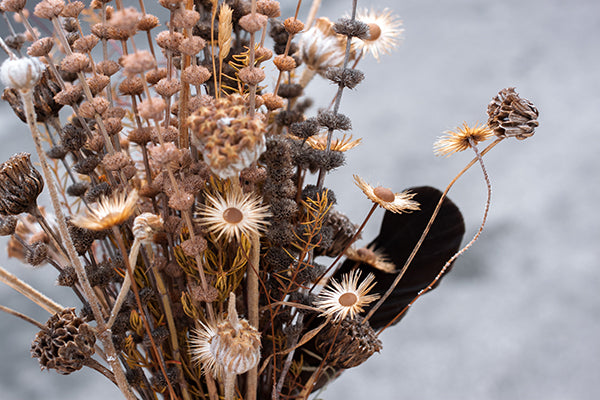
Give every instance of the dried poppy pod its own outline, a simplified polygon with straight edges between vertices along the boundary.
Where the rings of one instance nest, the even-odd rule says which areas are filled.
[[[489,104],[487,109],[488,117],[488,125],[493,131],[496,136],[500,138],[513,137],[522,140],[533,135],[535,129],[539,124],[537,120],[539,113],[537,109],[531,101],[522,98],[516,93],[515,88],[504,88],[492,100]]]
[[[68,308],[52,316],[47,322],[45,328],[38,333],[32,344],[31,349],[32,357],[38,358],[38,360],[42,369],[55,369],[59,373],[65,375],[69,374],[82,368],[91,358],[95,351],[94,346],[96,339],[91,327],[81,318],[77,317],[74,308]]]
[[[44,183],[41,175],[32,165],[30,159],[30,154],[24,152],[13,155],[5,162],[0,165],[0,214],[5,215],[17,215],[37,208],[37,198],[43,189]]]
[[[381,350],[382,344],[375,332],[370,326],[368,322],[364,322],[362,317],[358,316],[354,318],[347,318],[343,320],[338,324],[331,324],[325,327],[316,337],[316,347],[323,355],[329,354],[327,361],[332,367],[343,368],[353,368],[365,362],[371,355]]]

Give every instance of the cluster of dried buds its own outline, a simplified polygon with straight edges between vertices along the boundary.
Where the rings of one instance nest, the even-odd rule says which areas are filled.
[[[338,199],[324,184],[327,173],[345,164],[345,152],[361,143],[345,132],[351,130],[351,118],[339,112],[343,90],[357,87],[365,76],[355,66],[367,54],[378,57],[394,49],[402,29],[392,13],[352,10],[351,16],[335,22],[310,16],[304,24],[295,16],[283,20],[276,0],[159,0],[161,16],[149,14],[141,1],[138,9],[108,0],[93,0],[88,7],[82,1],[42,0],[28,9],[25,0],[1,0],[0,5],[13,34],[0,42],[9,57],[2,65],[0,76],[7,87],[2,96],[30,129],[42,172],[33,167],[28,153],[19,153],[0,165],[0,234],[10,236],[8,254],[32,265],[49,264],[57,270],[57,284],[71,288],[82,301],[78,311],[58,305],[1,268],[0,277],[53,314],[45,326],[10,310],[41,328],[30,349],[42,366],[66,375],[88,365],[117,384],[127,399],[155,399],[158,393],[169,399],[305,398],[348,368],[356,367],[382,348],[377,334],[400,319],[416,298],[433,288],[454,261],[465,229],[459,209],[437,189],[422,187],[398,193],[383,187],[373,187],[356,175],[356,184],[374,205],[387,209],[380,234],[367,248],[352,247],[362,230],[334,207]],[[489,104],[489,127],[464,126],[436,143],[436,151],[445,155],[472,148],[482,163],[477,144],[493,136],[529,138],[537,124],[537,109],[510,89],[505,89]],[[309,116],[312,101],[303,98],[303,90],[317,74],[338,85],[334,104]],[[55,220],[36,204],[44,185],[48,189]],[[263,86],[267,62],[275,65],[274,87]],[[335,258],[328,266],[316,262],[322,255]],[[19,34],[11,18],[26,29]]]

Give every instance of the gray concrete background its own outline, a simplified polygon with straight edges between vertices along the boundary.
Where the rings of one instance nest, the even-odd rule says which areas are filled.
[[[364,144],[350,152],[346,166],[325,181],[337,193],[338,207],[358,223],[370,206],[351,181],[355,172],[372,183],[399,189],[423,183],[443,188],[472,156],[463,153],[444,160],[432,155],[432,144],[442,132],[466,122],[485,122],[487,102],[503,87],[515,86],[522,96],[533,101],[540,111],[540,126],[535,136],[525,141],[505,141],[485,157],[493,186],[493,200],[487,228],[477,245],[458,260],[453,271],[436,290],[420,300],[401,323],[383,334],[384,350],[358,368],[348,371],[319,396],[325,399],[421,399],[425,400],[566,399],[594,400],[600,398],[600,298],[597,291],[600,286],[600,218],[597,211],[600,170],[597,117],[600,110],[600,44],[600,1],[514,0],[491,2],[472,0],[411,0],[399,1],[358,2],[360,6],[392,7],[405,22],[405,40],[398,50],[378,63],[368,59],[359,66],[366,74],[365,82],[343,97],[341,111],[353,118],[353,135],[364,138]],[[104,378],[88,371],[65,377],[38,370],[37,362],[29,357],[29,345],[36,330],[8,315],[0,315],[0,398],[5,400],[70,398],[91,400],[120,397]],[[468,237],[474,234],[482,216],[485,188],[480,171],[472,169],[450,194],[465,216]],[[2,257],[0,263],[64,304],[76,304],[71,295],[52,285],[56,274],[49,268],[35,270]],[[15,152],[33,149],[27,130],[3,106],[0,157],[3,161]],[[6,288],[0,288],[0,304],[14,307],[42,321],[48,316]],[[335,90],[327,82],[316,80],[311,91],[319,107],[328,103]],[[349,1],[328,1],[321,13],[334,19],[349,8]],[[379,212],[364,234],[366,242],[378,231]]]

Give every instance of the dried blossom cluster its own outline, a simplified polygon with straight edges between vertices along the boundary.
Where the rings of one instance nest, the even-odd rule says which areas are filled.
[[[362,57],[371,54],[377,59],[394,48],[402,31],[391,11],[363,11],[332,23],[326,17],[302,22],[295,16],[284,19],[276,0],[177,1],[159,0],[161,15],[150,15],[143,6],[123,8],[122,2],[42,0],[30,5],[23,0],[1,0],[0,9],[14,33],[0,42],[9,57],[2,65],[0,76],[7,87],[2,96],[30,129],[42,172],[33,166],[28,153],[19,153],[0,165],[0,234],[10,237],[8,254],[34,266],[49,264],[57,270],[57,284],[71,288],[82,302],[77,308],[63,308],[0,269],[2,280],[22,288],[28,296],[54,315],[41,328],[30,349],[42,367],[68,374],[88,365],[117,384],[127,399],[210,399],[305,398],[346,369],[357,366],[382,348],[377,332],[394,323],[420,295],[434,287],[459,247],[465,229],[459,210],[439,192],[427,187],[397,193],[354,176],[358,187],[373,204],[387,209],[380,236],[366,248],[353,248],[361,229],[335,207],[340,200],[325,185],[325,176],[345,163],[345,153],[361,143],[347,132],[352,129],[350,117],[339,112],[343,91],[358,87],[365,75],[355,67]],[[489,105],[489,129],[464,127],[436,147],[443,155],[465,150],[492,136],[525,138],[533,134],[537,109],[507,88]],[[303,91],[317,73],[338,87],[334,103],[318,99],[319,110],[313,111]],[[36,204],[43,189],[47,187],[55,220]],[[429,253],[414,258],[415,269],[403,262],[422,245]],[[434,239],[418,240],[430,230]],[[41,25],[31,26],[30,13]]]

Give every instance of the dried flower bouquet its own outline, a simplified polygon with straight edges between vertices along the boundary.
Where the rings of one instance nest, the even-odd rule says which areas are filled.
[[[334,206],[339,202],[325,184],[326,174],[344,164],[344,154],[361,143],[345,132],[351,129],[350,118],[340,112],[343,91],[359,86],[365,75],[356,68],[363,56],[380,57],[394,48],[402,31],[399,21],[388,10],[359,12],[353,0],[349,16],[334,23],[316,16],[320,1],[314,0],[304,23],[299,20],[300,0],[294,16],[281,20],[280,4],[274,0],[158,0],[163,12],[159,17],[148,13],[142,0],[134,7],[126,7],[121,0],[92,0],[88,7],[82,1],[42,0],[27,10],[25,0],[1,0],[0,9],[13,34],[0,41],[7,56],[0,73],[6,87],[2,96],[30,130],[42,173],[35,168],[28,153],[16,154],[0,165],[0,234],[10,236],[8,254],[34,266],[49,264],[57,270],[57,284],[71,288],[82,303],[66,309],[0,267],[0,279],[48,311],[51,317],[43,324],[4,306],[0,309],[40,328],[30,348],[42,367],[67,375],[86,366],[95,369],[117,385],[126,399],[304,399],[348,369],[359,365],[383,347],[378,334],[398,321],[419,296],[434,288],[456,260],[481,234],[489,205],[490,186],[482,157],[506,137],[528,138],[537,126],[538,109],[510,88],[502,90],[488,106],[488,123],[483,126],[463,125],[439,139],[434,148],[441,156],[472,149],[475,157],[452,181],[443,193],[430,187],[419,187],[397,193],[384,187],[374,187],[356,175],[355,184],[374,204],[359,227]],[[483,221],[474,239],[460,249],[464,226],[460,210],[445,196],[458,177],[478,162],[489,190]],[[303,97],[304,88],[318,75],[338,85],[332,101],[317,100],[318,113],[309,117],[312,101]],[[386,209],[380,233],[367,247],[353,246],[377,206]],[[47,188],[53,211],[38,207],[38,197]],[[274,87],[263,84],[272,64]],[[495,140],[480,152],[478,145],[494,136]]]

